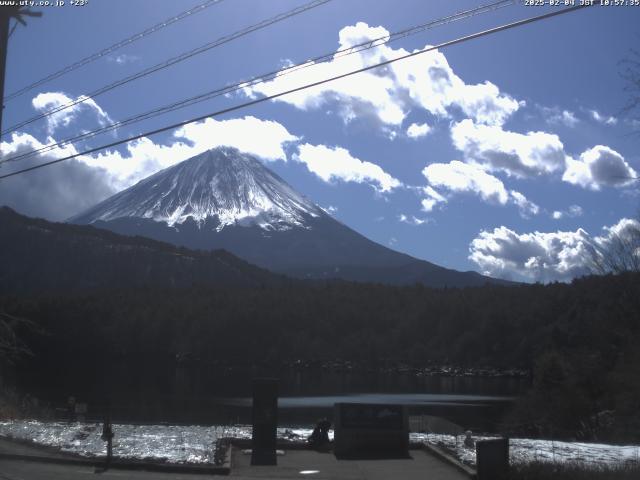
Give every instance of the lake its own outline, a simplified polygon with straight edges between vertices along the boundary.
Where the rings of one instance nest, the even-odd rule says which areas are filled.
[[[60,409],[65,409],[69,395],[88,405],[88,418],[100,419],[109,403],[114,423],[153,423],[215,425],[247,424],[251,422],[251,379],[257,376],[265,376],[265,371],[251,368],[201,367],[180,367],[137,363],[135,367],[127,364],[114,365],[108,371],[93,369],[88,363],[80,362],[63,370],[57,368],[36,373],[28,371],[18,372],[15,381],[21,389]],[[498,431],[497,423],[516,397],[528,388],[529,380],[525,378],[454,376],[419,376],[409,373],[388,373],[332,370],[319,368],[300,369],[284,368],[268,374],[279,379],[279,425],[311,428],[319,418],[332,416],[333,404],[337,402],[394,403],[407,405],[411,415],[425,414],[444,417],[466,429],[488,432]]]

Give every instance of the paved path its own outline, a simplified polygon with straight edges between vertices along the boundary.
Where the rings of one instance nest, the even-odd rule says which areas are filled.
[[[278,456],[278,465],[267,467],[250,467],[250,455],[244,455],[240,449],[234,449],[231,476],[234,480],[307,478],[322,480],[386,480],[390,479],[469,480],[469,477],[455,468],[423,450],[411,450],[411,459],[381,460],[337,460],[333,454],[304,450],[286,450],[285,455]],[[125,480],[129,479],[188,480],[210,478],[212,475],[181,473],[149,472],[141,470],[131,470],[113,469],[99,474],[94,467],[87,465],[67,465],[19,460],[0,459],[0,480],[69,480],[97,478]],[[0,453],[19,455],[53,456],[58,458],[67,456],[30,446],[0,439]]]
[[[66,465],[60,465],[49,463],[40,463],[15,460],[0,460],[0,480],[68,480],[91,479],[144,480],[150,479],[167,480],[201,480],[205,478],[211,478],[213,476],[197,474],[186,474],[150,472],[135,470],[111,470],[97,474],[95,468],[86,466]],[[220,476],[215,478],[224,479]]]
[[[231,476],[238,480],[245,479],[267,478],[276,480],[281,479],[302,478],[336,480],[382,480],[397,479],[462,480],[469,480],[468,476],[434,456],[422,450],[411,450],[411,459],[383,460],[337,460],[333,454],[299,450],[287,450],[284,456],[277,456],[278,466],[250,467],[250,455],[245,455],[238,451],[234,452]]]
[[[18,442],[0,438],[0,453],[16,455],[30,455],[42,457],[69,458],[73,456],[56,451],[56,449],[43,447],[33,446],[25,442]]]

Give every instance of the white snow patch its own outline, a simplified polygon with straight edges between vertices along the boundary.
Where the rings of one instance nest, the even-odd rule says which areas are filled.
[[[113,424],[114,436],[113,451],[116,458],[143,459],[176,463],[212,463],[215,441],[222,437],[251,438],[251,427],[246,425],[220,426],[176,425],[147,425]],[[614,466],[627,463],[640,463],[640,445],[618,445],[510,438],[510,454],[512,463],[528,463],[536,461],[582,464],[587,467],[601,465]],[[75,423],[16,420],[0,422],[0,437],[31,441],[35,444],[58,448],[63,452],[76,454],[86,457],[106,456],[106,444],[101,440],[102,426],[97,423]],[[410,437],[411,442],[427,442],[440,445],[452,450],[462,462],[475,466],[475,449],[464,447],[464,436],[420,433],[411,432]],[[292,427],[282,427],[277,430],[278,437],[291,440],[305,440],[311,433],[312,429]],[[495,438],[490,436],[473,436],[474,441]],[[333,439],[333,431],[328,434]]]

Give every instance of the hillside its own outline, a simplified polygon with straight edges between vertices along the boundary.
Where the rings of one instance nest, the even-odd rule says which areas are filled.
[[[284,283],[285,278],[255,267],[225,251],[219,250],[203,252],[193,251],[141,237],[124,236],[92,227],[55,223],[23,216],[3,206],[0,210],[0,265],[0,293],[13,293],[45,291],[60,291],[149,286],[164,287],[188,287],[194,285],[252,286]]]

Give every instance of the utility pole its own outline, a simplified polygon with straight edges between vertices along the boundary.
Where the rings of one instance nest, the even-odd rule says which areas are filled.
[[[18,22],[26,26],[23,16],[38,17],[42,16],[42,12],[34,12],[27,8],[22,8],[17,4],[12,6],[4,6],[0,7],[0,139],[1,141],[2,121],[4,106],[4,90],[5,72],[8,43],[10,22],[13,17]]]

